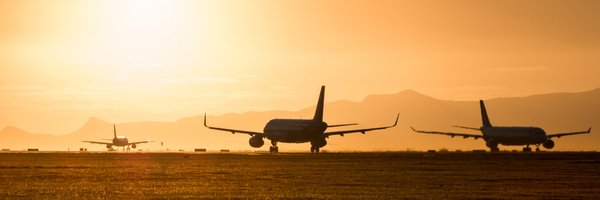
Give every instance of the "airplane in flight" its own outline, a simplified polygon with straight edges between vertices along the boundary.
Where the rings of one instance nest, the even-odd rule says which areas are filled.
[[[398,114],[394,125],[388,126],[360,129],[336,131],[326,132],[327,128],[336,127],[356,125],[358,124],[347,124],[329,125],[323,121],[324,103],[325,86],[322,85],[315,113],[313,119],[271,119],[265,126],[263,132],[241,130],[215,127],[207,125],[206,118],[206,113],[204,117],[204,126],[210,129],[229,132],[233,134],[238,133],[247,134],[251,136],[249,143],[251,147],[258,148],[262,147],[264,144],[264,138],[270,140],[272,145],[269,149],[271,153],[276,153],[280,150],[277,145],[278,142],[289,143],[302,143],[311,142],[311,153],[319,153],[320,149],[326,146],[329,136],[338,135],[343,136],[350,133],[362,133],[364,134],[369,131],[379,130],[394,127],[397,125],[399,115]]]
[[[482,131],[482,135],[469,134],[465,133],[442,132],[432,131],[422,131],[411,127],[412,130],[418,133],[435,134],[447,135],[453,137],[457,136],[465,138],[471,137],[475,139],[483,138],[487,145],[493,153],[499,151],[498,145],[500,144],[510,146],[508,145],[517,146],[526,145],[523,149],[524,152],[531,152],[530,145],[536,145],[536,151],[540,151],[540,145],[547,149],[551,149],[556,145],[552,139],[553,138],[559,138],[563,136],[582,134],[586,134],[591,132],[591,127],[586,131],[571,132],[565,133],[547,134],[542,128],[536,127],[507,127],[493,126],[490,121],[486,110],[484,102],[480,99],[480,106],[483,125],[479,128],[475,128],[462,126],[454,126],[454,127],[478,131]]]
[[[128,152],[130,150],[130,146],[135,149],[137,146],[137,144],[153,142],[152,140],[148,140],[135,142],[129,142],[127,138],[124,136],[118,136],[116,130],[116,125],[113,125],[114,131],[114,137],[111,142],[107,142],[89,141],[81,141],[84,142],[95,144],[101,144],[106,145],[107,150],[108,149],[112,149],[113,146],[127,148]],[[105,139],[108,140],[112,140],[110,139]]]

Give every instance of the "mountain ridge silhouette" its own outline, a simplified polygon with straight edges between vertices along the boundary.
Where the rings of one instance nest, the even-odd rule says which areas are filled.
[[[359,126],[336,128],[331,130],[341,130],[348,128],[379,126],[392,124],[397,112],[401,114],[398,127],[382,131],[371,132],[365,135],[359,134],[349,134],[344,137],[330,137],[329,144],[323,149],[352,151],[389,150],[402,150],[411,149],[420,150],[445,148],[450,149],[486,149],[483,140],[451,138],[446,136],[417,134],[411,131],[409,127],[413,126],[421,129],[473,133],[477,132],[452,128],[453,125],[461,125],[479,127],[481,123],[478,104],[474,101],[458,101],[437,99],[412,90],[406,90],[391,94],[369,95],[359,102],[342,100],[326,103],[324,118],[328,124],[359,123]],[[586,130],[590,127],[600,127],[600,87],[592,90],[581,92],[564,92],[532,95],[523,97],[504,97],[485,100],[492,124],[499,126],[508,125],[513,126],[540,126],[550,133]],[[256,150],[248,146],[248,135],[213,131],[203,127],[203,113],[195,116],[185,117],[173,122],[152,122],[148,121],[116,123],[118,134],[127,136],[130,141],[145,140],[156,140],[155,143],[139,145],[144,149],[159,149],[163,148],[178,149],[206,148],[211,149]],[[60,150],[84,147],[94,150],[103,150],[105,146],[82,143],[81,140],[98,140],[112,138],[112,124],[96,117],[91,117],[78,129],[64,135],[33,134],[13,126],[8,126],[0,131],[0,148],[20,149],[33,148]],[[253,111],[238,113],[228,113],[216,116],[209,114],[207,118],[210,125],[224,127],[257,131],[261,131],[267,121],[274,118],[299,118],[310,119],[314,113],[315,105],[294,111]],[[600,137],[593,129],[592,134],[566,137],[555,140],[557,150],[599,150],[597,143]],[[282,150],[306,150],[311,146],[307,144],[280,144]],[[501,150],[506,149],[520,149],[521,147],[509,147],[501,146]],[[307,97],[307,102],[314,100]],[[266,144],[261,150],[268,148]],[[162,141],[166,146],[161,146]]]

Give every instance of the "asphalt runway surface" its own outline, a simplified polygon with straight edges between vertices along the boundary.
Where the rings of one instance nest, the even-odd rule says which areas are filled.
[[[0,199],[180,199],[184,198],[227,199],[449,199],[600,199],[600,153],[589,152],[479,153],[464,152],[460,153],[327,153],[323,154],[287,153],[278,154],[258,153],[102,153],[43,153],[0,153]]]

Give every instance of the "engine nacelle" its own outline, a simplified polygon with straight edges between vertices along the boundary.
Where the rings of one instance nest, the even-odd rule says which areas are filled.
[[[107,148],[109,149],[112,148],[112,144],[107,144],[106,147]]]
[[[552,149],[555,145],[555,143],[551,140],[549,139],[547,140],[542,144],[544,148],[548,149]]]
[[[136,144],[132,144],[132,148],[134,149],[138,146]]]
[[[263,146],[264,145],[264,141],[262,137],[256,136],[254,136],[250,138],[249,141],[250,146],[254,148],[259,148]]]
[[[490,148],[497,148],[498,144],[499,143],[493,140],[488,141],[486,142],[486,146]]]
[[[327,141],[323,138],[324,139],[316,140],[311,141],[311,145],[314,147],[322,148],[323,147],[327,145]]]

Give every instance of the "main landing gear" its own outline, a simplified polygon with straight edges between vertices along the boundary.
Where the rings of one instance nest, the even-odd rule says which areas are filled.
[[[529,146],[528,144],[527,146],[523,148],[523,152],[532,152],[532,150]]]
[[[278,149],[277,142],[275,140],[271,140],[271,142],[272,146],[270,147],[269,148],[269,152],[272,153],[278,153]]]
[[[326,138],[321,138],[319,139],[318,139],[311,141],[311,153],[319,153],[321,148],[325,146],[326,146],[327,142],[325,139]]]
[[[319,153],[320,149],[319,147],[315,146],[311,146],[311,150],[310,148],[311,153]]]
[[[490,141],[486,141],[486,146],[491,149],[489,150],[492,152],[499,152],[498,144],[499,143],[493,140],[488,140]]]

